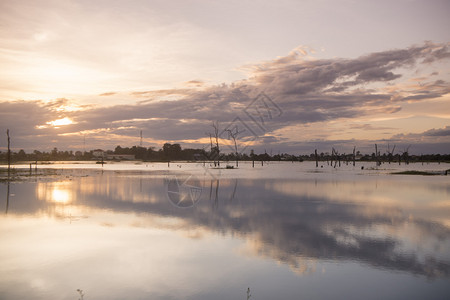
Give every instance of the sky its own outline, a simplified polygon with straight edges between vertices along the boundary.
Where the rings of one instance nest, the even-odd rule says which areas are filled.
[[[14,151],[50,150],[56,147],[61,150],[114,149],[118,144],[123,147],[137,145],[159,149],[164,143],[180,143],[182,147],[209,148],[213,122],[217,122],[223,151],[232,150],[229,131],[237,133],[239,151],[303,154],[331,151],[331,147],[347,153],[355,147],[364,153],[372,153],[376,143],[382,153],[395,145],[398,152],[408,149],[411,154],[450,153],[450,1],[429,0],[367,1],[342,0],[214,1],[198,0],[166,1],[2,0],[0,4],[0,131],[0,151],[6,150],[6,128],[10,131]]]

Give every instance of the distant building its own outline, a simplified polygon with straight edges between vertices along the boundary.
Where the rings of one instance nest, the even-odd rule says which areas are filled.
[[[95,149],[97,150],[93,150],[93,156],[96,158],[105,158],[105,153],[104,151],[100,149]]]
[[[106,154],[106,159],[109,160],[135,160],[135,155],[123,154],[108,154],[107,156]]]

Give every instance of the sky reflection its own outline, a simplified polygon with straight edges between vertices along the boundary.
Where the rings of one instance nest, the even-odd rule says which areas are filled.
[[[411,276],[436,291],[436,295],[449,289],[435,289],[443,281],[448,283],[450,275],[450,240],[448,190],[447,182],[437,179],[432,182],[392,178],[388,176],[350,180],[329,180],[318,178],[304,180],[213,178],[206,176],[198,179],[203,189],[199,201],[192,208],[179,208],[171,203],[168,194],[167,176],[156,173],[105,172],[86,176],[70,176],[54,181],[11,183],[8,213],[0,218],[2,236],[5,242],[0,248],[0,257],[4,262],[0,278],[0,293],[16,299],[20,294],[13,286],[28,283],[30,293],[58,289],[46,281],[61,277],[73,282],[75,278],[84,274],[83,266],[93,272],[88,277],[111,275],[111,280],[101,281],[103,286],[108,283],[116,294],[124,296],[129,292],[138,298],[138,294],[127,289],[133,286],[145,295],[152,294],[157,298],[169,295],[175,299],[208,299],[198,295],[227,299],[225,286],[232,287],[236,299],[243,298],[242,290],[252,282],[257,286],[273,277],[282,268],[280,277],[292,281],[305,276],[320,276],[331,269],[343,270],[354,263],[363,276],[378,270],[391,276]],[[243,283],[227,278],[228,273],[238,272],[246,278]],[[39,274],[42,267],[45,271],[44,279],[27,277],[28,272]],[[275,289],[282,293],[296,295],[293,285],[283,292],[280,285]],[[6,185],[0,185],[1,200],[5,205]],[[204,274],[212,274],[208,279],[210,285],[205,289]],[[67,299],[72,299],[71,288],[67,287]],[[259,272],[262,268],[267,276],[261,280]],[[225,285],[219,288],[222,276],[226,276]],[[106,298],[105,294],[98,292],[95,298]],[[333,275],[330,282],[335,282]]]

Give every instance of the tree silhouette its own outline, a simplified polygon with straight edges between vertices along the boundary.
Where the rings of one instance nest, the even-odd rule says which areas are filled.
[[[233,140],[234,144],[235,153],[236,163],[236,167],[240,166],[239,165],[238,163],[239,157],[238,153],[237,140],[238,135],[244,131],[238,131],[238,127],[237,124],[234,128],[226,130],[228,134],[228,138],[230,138]]]
[[[211,134],[210,132],[211,145],[211,157],[214,161],[214,165],[216,166],[216,158],[217,160],[217,166],[221,167],[220,166],[220,157],[219,138],[219,125],[218,121],[216,121],[212,123],[212,128],[213,126],[214,132]],[[212,137],[214,137],[215,142],[215,146],[212,146],[213,145],[212,141]]]

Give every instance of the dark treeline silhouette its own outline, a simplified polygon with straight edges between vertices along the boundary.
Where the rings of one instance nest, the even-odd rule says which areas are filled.
[[[17,152],[11,152],[11,161],[40,161],[63,160],[89,160],[93,159],[92,151],[83,153],[79,151],[75,152],[71,151],[59,151],[56,147],[54,149],[48,152],[35,150],[31,153],[27,153],[22,149]],[[0,161],[6,161],[6,156],[7,156],[6,152],[0,151]]]
[[[103,150],[77,151],[61,151],[56,148],[48,152],[35,150],[31,153],[27,153],[22,149],[17,152],[11,152],[11,162],[24,161],[45,161],[84,160],[113,159],[118,160],[125,159],[134,159],[148,161],[173,161],[177,160],[192,161],[212,161],[217,159],[217,153],[213,146],[213,151],[209,151],[202,149],[182,148],[180,144],[175,144],[165,143],[162,148],[157,150],[153,147],[148,148],[139,146],[125,147],[118,146],[113,150],[101,151]],[[338,163],[352,163],[355,158],[359,161],[373,161],[379,163],[390,163],[431,162],[450,162],[450,154],[443,154],[409,155],[407,150],[394,155],[390,152],[381,154],[382,153],[362,154],[358,151],[355,153],[344,154],[338,153],[335,149],[332,153],[326,152],[318,153],[315,151],[307,155],[293,155],[285,153],[281,153],[273,155],[266,153],[257,154],[254,150],[250,150],[250,154],[237,152],[227,153],[220,153],[219,159],[226,162],[241,161],[315,161],[322,164],[330,164],[335,165]],[[0,151],[0,161],[4,162],[8,162],[8,153]],[[129,155],[126,158],[122,155]]]
[[[206,157],[207,153],[202,149],[192,149],[188,148],[184,149],[179,144],[175,144],[165,143],[161,149],[155,151],[154,147],[145,148],[140,146],[126,147],[117,146],[114,151],[107,151],[105,152],[108,157],[115,154],[120,155],[134,155],[135,159],[151,161],[159,161],[182,160],[194,160]]]

